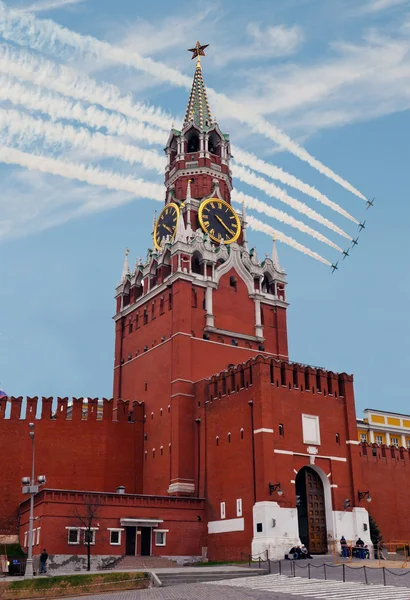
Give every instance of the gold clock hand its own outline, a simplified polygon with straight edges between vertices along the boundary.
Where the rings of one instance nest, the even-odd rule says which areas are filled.
[[[228,227],[218,215],[215,215],[216,218],[228,232],[229,233],[233,236],[235,235],[233,231],[228,228]]]
[[[173,234],[173,232],[168,226],[164,224],[164,226],[163,224],[164,228],[172,234]]]

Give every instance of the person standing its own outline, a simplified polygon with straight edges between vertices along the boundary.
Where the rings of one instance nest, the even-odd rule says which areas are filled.
[[[48,555],[45,548],[44,548],[40,556],[40,574],[46,573],[46,563],[48,559]]]
[[[348,549],[347,542],[344,536],[342,535],[340,542],[342,553],[342,557],[347,558],[348,556]]]

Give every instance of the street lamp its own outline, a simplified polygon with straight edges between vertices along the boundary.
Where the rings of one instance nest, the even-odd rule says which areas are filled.
[[[32,462],[31,477],[23,477],[21,481],[22,483],[22,494],[30,494],[30,507],[29,528],[28,551],[28,556],[26,564],[25,575],[24,577],[28,579],[33,577],[33,560],[32,556],[33,544],[33,532],[34,510],[34,497],[38,492],[40,486],[46,483],[46,476],[39,476],[36,484],[35,479],[35,443],[34,423],[29,423],[29,434],[32,444]]]

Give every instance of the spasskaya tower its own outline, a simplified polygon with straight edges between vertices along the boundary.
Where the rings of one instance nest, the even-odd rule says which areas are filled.
[[[230,194],[232,189],[230,140],[212,116],[207,97],[200,58],[206,47],[198,43],[192,50],[196,67],[182,129],[172,128],[166,145],[165,206],[154,224],[152,248],[148,250],[145,261],[138,261],[133,268],[129,268],[127,251],[121,280],[116,289],[114,398],[134,400],[144,403],[144,432],[143,479],[137,483],[140,493],[155,495],[199,495],[197,476],[197,448],[195,415],[199,404],[193,389],[197,382],[258,355],[288,360],[286,317],[286,274],[280,267],[274,241],[272,256],[260,261],[255,248],[248,248],[245,210],[238,213],[231,206]]]

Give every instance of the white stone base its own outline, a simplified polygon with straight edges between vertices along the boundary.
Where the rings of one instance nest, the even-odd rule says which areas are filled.
[[[181,482],[176,482],[169,485],[168,492],[170,494],[180,493],[190,495],[195,493],[195,484],[193,483]]]
[[[272,560],[278,560],[283,558],[288,553],[292,546],[301,545],[298,529],[297,508],[281,508],[277,502],[266,501],[256,503],[253,508],[253,527],[254,535],[251,548],[252,555],[255,559],[261,554],[261,558],[265,558],[268,551],[268,557]],[[257,532],[257,523],[262,524],[262,532]]]
[[[270,560],[282,560],[292,547],[301,545],[299,534],[297,508],[281,508],[277,502],[264,501],[256,503],[253,508],[253,537],[251,549],[252,555],[256,560],[259,555],[264,558],[267,552]],[[349,511],[326,511],[326,518],[328,545],[328,553],[332,554],[336,545],[336,552],[340,553],[340,545],[339,540],[343,534],[348,542],[355,541],[360,537],[369,548],[370,556],[373,557],[373,548],[370,537],[369,515],[365,508],[356,507]],[[257,532],[257,524],[262,524],[262,532]]]

